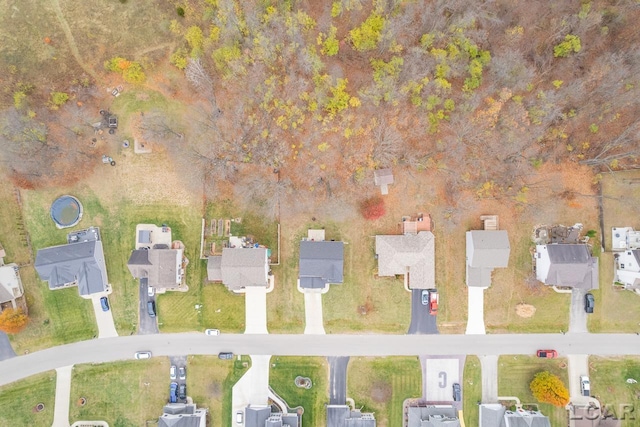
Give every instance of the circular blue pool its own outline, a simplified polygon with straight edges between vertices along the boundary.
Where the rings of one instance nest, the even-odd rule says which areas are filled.
[[[69,195],[63,195],[54,201],[50,210],[50,216],[58,228],[66,228],[74,226],[81,220],[83,212],[82,205],[78,199]]]

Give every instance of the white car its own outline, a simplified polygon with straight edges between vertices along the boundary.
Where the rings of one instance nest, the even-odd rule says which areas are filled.
[[[211,336],[216,336],[220,335],[220,331],[217,329],[206,329],[205,332],[206,335]]]
[[[152,354],[150,351],[139,351],[134,354],[135,359],[139,359],[137,360],[143,359],[147,359],[151,358]]]
[[[170,368],[170,379],[175,380],[176,378],[177,369],[175,365],[172,365]]]
[[[149,297],[153,297],[155,293],[154,288],[152,286],[148,286],[148,295]]]

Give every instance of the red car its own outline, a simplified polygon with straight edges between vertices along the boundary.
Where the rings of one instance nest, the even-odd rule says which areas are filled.
[[[437,315],[439,297],[436,289],[430,289],[429,292],[429,314],[432,315]]]
[[[538,350],[537,353],[537,357],[544,358],[556,358],[558,355],[556,350]]]

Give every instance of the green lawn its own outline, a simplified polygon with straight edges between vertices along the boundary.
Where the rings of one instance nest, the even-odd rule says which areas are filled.
[[[213,356],[189,356],[187,370],[187,388],[188,394],[199,407],[209,408],[209,425],[214,426],[231,425],[231,409],[232,387],[248,369],[251,365],[250,357],[244,356],[239,362],[236,357],[233,362],[220,360]]]
[[[465,362],[464,372],[463,376],[464,380],[463,386],[463,401],[464,421],[467,426],[479,426],[479,412],[477,402],[482,400],[482,391],[481,368],[480,361],[477,356],[467,356]]]
[[[56,380],[56,374],[54,370],[48,372],[36,375],[12,384],[0,387],[0,406],[2,409],[0,412],[0,427],[33,426],[50,426],[53,421]],[[35,408],[38,403],[44,403],[45,407],[42,412],[36,412]]]
[[[405,399],[418,397],[422,396],[421,385],[421,368],[418,358],[402,357],[368,358],[358,357],[352,357],[349,364],[347,386],[347,396],[354,399],[357,408],[362,408],[362,412],[374,412],[379,426],[400,425],[403,415],[403,403]]]
[[[270,386],[287,404],[292,410],[300,405],[304,410],[303,419],[303,425],[314,426],[321,426],[325,424],[325,406],[328,402],[328,366],[325,358],[311,357],[271,357]],[[298,375],[312,379],[312,385],[310,389],[299,388],[295,386],[295,379]]]
[[[544,403],[537,403],[530,390],[529,385],[536,373],[543,371],[548,371],[557,376],[563,381],[566,387],[568,387],[568,374],[567,370],[566,359],[562,358],[558,359],[542,359],[532,356],[510,356],[501,356],[498,361],[498,392],[499,396],[514,396],[519,398],[522,404],[536,403],[543,414],[549,417],[552,427],[566,427],[568,418],[567,411],[563,408],[556,407],[552,405]]]
[[[638,413],[638,396],[640,396],[640,357],[630,357],[606,358],[591,356],[589,360],[590,364],[590,376],[592,395],[598,398],[602,404],[606,406],[609,411],[614,413],[617,417],[622,418],[626,411],[635,408],[633,414],[636,418],[635,422],[628,419],[628,422],[621,425],[626,426],[637,425]],[[625,381],[628,379],[635,379],[638,383],[630,384]]]

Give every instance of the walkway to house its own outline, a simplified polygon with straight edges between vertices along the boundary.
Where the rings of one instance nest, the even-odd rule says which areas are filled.
[[[115,327],[111,309],[105,312],[102,309],[100,301],[100,298],[108,295],[106,293],[92,294],[91,298],[99,333],[98,338],[118,337],[118,334]]]
[[[54,418],[52,427],[70,427],[69,418],[70,398],[71,380],[71,376],[73,365],[71,365],[56,369],[56,388],[54,414]]]
[[[267,288],[259,287],[247,287],[245,295],[246,321],[245,334],[268,334],[267,325],[267,319],[266,300]]]
[[[482,392],[482,403],[494,403],[498,401],[498,355],[486,355],[484,356],[479,356],[481,364]]]
[[[305,327],[304,334],[325,334],[323,323],[322,294],[319,292],[310,292],[303,292],[305,305]]]
[[[247,372],[236,382],[232,389],[232,410],[231,419],[235,421],[235,414],[238,412],[243,412],[248,405],[264,406],[268,405],[269,391],[269,372],[271,355],[250,355],[251,361],[251,366]]]
[[[477,287],[467,287],[468,293],[468,319],[467,323],[466,334],[486,334],[484,320],[484,292],[485,288]]]

